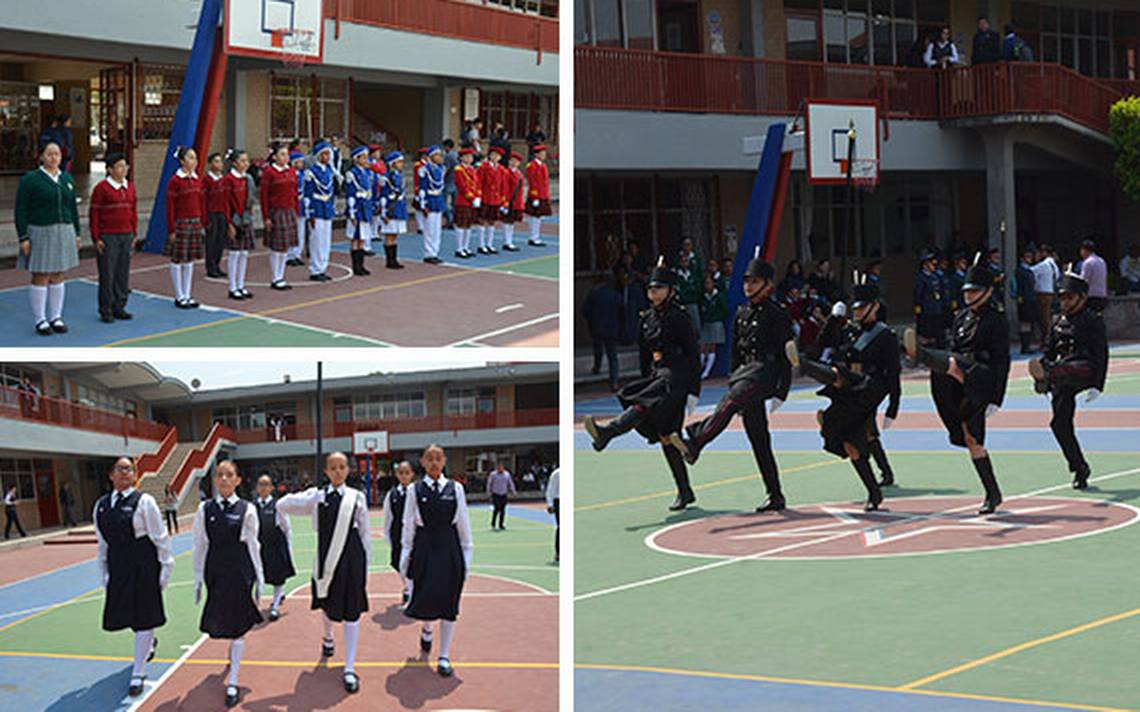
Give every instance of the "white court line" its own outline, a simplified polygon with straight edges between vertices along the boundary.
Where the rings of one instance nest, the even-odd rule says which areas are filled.
[[[499,314],[523,308],[525,304],[521,303],[514,303],[501,306],[495,309],[495,313]]]
[[[144,693],[132,702],[130,697],[124,698],[121,703],[130,703],[127,712],[132,712],[140,708],[145,701],[179,668],[183,665],[188,658],[210,637],[203,633],[194,644],[186,648],[180,657],[157,679],[152,683],[144,683]]]
[[[483,339],[504,334],[516,330],[554,319],[557,319],[560,315],[559,311],[499,329],[470,337],[445,345],[445,347],[453,347],[465,344],[478,342]]]
[[[662,582],[744,561],[757,560],[787,551],[814,545],[826,543],[839,538],[862,532],[859,530],[844,532],[808,542],[801,542],[745,556],[728,558],[662,575],[594,591],[575,596],[573,600],[577,602]],[[1038,496],[1049,492],[1067,488],[1072,485],[1068,482],[1050,486],[1026,493],[1005,498],[1005,502],[1018,499]],[[1089,483],[1095,483],[1139,473],[1140,468],[1133,468],[1090,479]],[[946,510],[939,512],[945,514],[972,508],[975,504]],[[655,535],[651,534],[647,539]]]
[[[462,599],[473,598],[526,597],[546,597],[557,596],[557,594],[552,592],[545,593],[534,591],[519,592],[466,592],[462,594]],[[403,594],[397,593],[368,593],[367,598],[374,599],[401,598]],[[312,596],[308,594],[296,596],[295,598],[308,599]]]

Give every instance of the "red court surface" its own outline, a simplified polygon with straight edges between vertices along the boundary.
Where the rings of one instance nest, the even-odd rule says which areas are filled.
[[[370,580],[370,610],[363,618],[356,669],[362,688],[352,696],[343,690],[343,634],[339,625],[336,630],[337,651],[327,664],[320,659],[321,615],[309,609],[308,585],[295,590],[283,605],[280,620],[262,625],[246,635],[245,659],[241,667],[241,702],[237,709],[264,711],[279,710],[385,710],[452,709],[551,712],[558,711],[558,596],[526,584],[484,575],[472,575],[466,584],[451,654],[455,675],[447,679],[435,673],[435,649],[430,657],[419,654],[420,623],[404,616],[399,604],[399,579],[394,573],[372,573]],[[159,711],[223,709],[224,685],[228,662],[228,641],[206,639],[166,676],[138,709]]]
[[[93,544],[75,544],[52,546],[46,546],[41,543],[32,546],[6,549],[1,549],[4,565],[0,567],[0,586],[6,585],[93,559],[97,554],[97,546]]]

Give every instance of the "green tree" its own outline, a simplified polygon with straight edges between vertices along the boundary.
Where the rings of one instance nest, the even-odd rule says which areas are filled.
[[[1110,111],[1110,134],[1115,146],[1117,154],[1114,169],[1116,175],[1121,182],[1123,191],[1134,200],[1140,201],[1140,97],[1132,96],[1120,100],[1113,105]]]

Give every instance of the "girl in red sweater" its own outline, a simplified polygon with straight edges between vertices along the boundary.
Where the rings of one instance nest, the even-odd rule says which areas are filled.
[[[281,145],[275,145],[270,156],[272,164],[261,173],[260,199],[265,227],[265,244],[270,250],[270,264],[272,275],[271,288],[277,290],[288,290],[293,288],[285,279],[285,269],[289,249],[297,244],[298,235],[297,231],[298,197],[297,175],[289,163],[288,147]]]
[[[166,204],[168,237],[164,252],[171,258],[171,276],[175,294],[174,306],[185,309],[197,308],[200,304],[191,297],[194,261],[203,257],[204,222],[206,215],[205,192],[201,177],[195,172],[198,162],[195,150],[191,147],[180,147],[174,152],[181,165],[167,184]]]
[[[228,252],[229,297],[236,300],[249,299],[254,296],[245,288],[245,282],[249,253],[255,246],[252,221],[253,213],[253,180],[247,173],[250,163],[249,156],[245,151],[231,148],[227,151],[225,159],[230,168],[223,179],[225,193],[226,245]]]
[[[226,175],[223,154],[215,152],[208,155],[203,183],[205,192],[206,212],[204,247],[206,272],[209,278],[223,278],[227,276],[220,268],[222,254],[226,243],[226,199],[223,181]]]

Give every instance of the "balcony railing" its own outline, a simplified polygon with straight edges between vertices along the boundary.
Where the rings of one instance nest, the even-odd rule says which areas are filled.
[[[62,400],[8,387],[0,387],[0,417],[16,419],[121,436],[161,441],[167,433],[169,426]]]
[[[439,415],[420,418],[398,418],[381,421],[324,422],[321,435],[325,438],[351,436],[355,431],[382,430],[392,434],[402,433],[545,426],[558,425],[559,413],[558,408],[543,408],[459,416]],[[315,423],[302,423],[282,426],[279,437],[277,431],[270,427],[234,431],[234,439],[240,444],[314,439],[316,435]]]
[[[583,108],[795,116],[805,99],[877,99],[881,114],[890,119],[951,119],[1012,114],[1057,114],[1099,132],[1107,132],[1110,105],[1125,94],[1140,93],[1140,82],[1105,81],[1088,78],[1060,65],[1041,63],[1006,63],[975,66],[946,71],[907,68],[846,65],[769,59],[713,56],[585,46],[575,47],[575,107]]]
[[[347,22],[384,27],[418,33],[438,35],[477,42],[511,46],[557,54],[559,47],[559,21],[538,15],[526,14],[492,6],[479,5],[455,0],[324,0],[325,17],[341,22]]]

